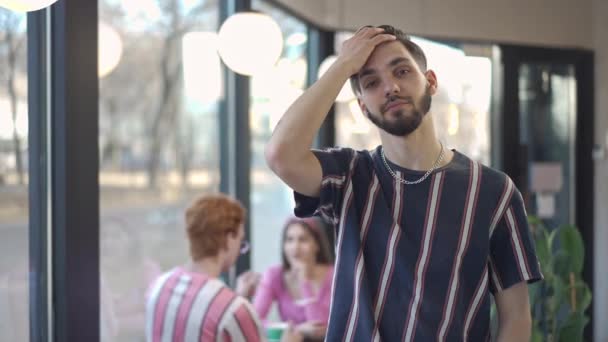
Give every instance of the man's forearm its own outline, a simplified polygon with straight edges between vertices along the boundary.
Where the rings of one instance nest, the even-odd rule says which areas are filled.
[[[531,336],[531,322],[528,315],[524,315],[520,318],[514,318],[504,322],[499,322],[498,335],[496,341],[499,342],[508,342],[529,341]]]
[[[326,73],[297,99],[287,110],[275,128],[272,136],[267,145],[267,159],[270,154],[271,159],[278,157],[283,158],[296,158],[309,150],[315,135],[322,124],[343,85],[350,76],[347,68],[336,62]]]

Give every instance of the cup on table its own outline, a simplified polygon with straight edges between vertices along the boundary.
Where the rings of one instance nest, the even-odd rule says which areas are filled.
[[[266,326],[266,330],[268,342],[280,342],[283,334],[288,328],[288,326],[289,326],[287,322],[274,322],[272,323],[268,323]]]

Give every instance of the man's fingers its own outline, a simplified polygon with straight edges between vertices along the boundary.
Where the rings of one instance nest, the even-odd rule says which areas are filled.
[[[384,32],[384,29],[370,26],[365,26],[361,28],[354,34],[360,36],[369,38],[381,33]]]
[[[361,27],[354,33],[358,33],[358,32],[367,30],[371,28],[372,28],[374,27],[370,25],[366,25]]]
[[[394,35],[390,34],[379,34],[372,38],[372,42],[374,45],[378,45],[381,43],[388,41],[395,40],[396,38]]]

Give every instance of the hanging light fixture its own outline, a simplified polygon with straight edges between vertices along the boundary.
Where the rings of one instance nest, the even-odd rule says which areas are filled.
[[[283,46],[283,38],[281,30],[276,21],[266,14],[255,12],[242,12],[230,16],[222,25],[218,34],[219,41],[218,50],[220,56],[224,63],[232,70],[237,73],[249,76],[269,70],[276,63],[282,52]]]
[[[337,102],[349,102],[356,98],[350,86],[350,82],[348,80],[343,86],[341,90],[336,99]],[[318,71],[318,78],[320,78],[331,66],[337,59],[337,55],[329,55],[320,65]]]
[[[58,0],[0,0],[0,7],[1,7],[17,12],[24,12],[35,11],[49,6]]]
[[[98,49],[99,53],[98,68],[98,74],[99,78],[102,78],[114,70],[120,61],[122,55],[123,47],[122,39],[118,33],[114,28],[107,24],[100,22],[99,25],[99,32]]]
[[[197,102],[200,104],[208,103],[212,103],[222,98],[224,89],[220,59],[217,53],[217,42],[218,40],[216,32],[196,32],[192,31],[185,34],[182,39],[182,55],[184,86],[184,95],[187,100]]]

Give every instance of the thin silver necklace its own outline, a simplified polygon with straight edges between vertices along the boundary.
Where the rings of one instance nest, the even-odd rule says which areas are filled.
[[[394,172],[389,165],[385,157],[384,148],[382,148],[381,152],[381,156],[384,164],[388,171],[395,180],[407,185],[411,185],[418,184],[424,181],[431,173],[437,169],[443,159],[444,155],[444,149],[443,145],[441,141],[440,141],[441,150],[439,155],[431,169],[430,169],[419,179],[414,181],[410,181],[403,179]]]

